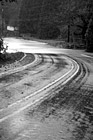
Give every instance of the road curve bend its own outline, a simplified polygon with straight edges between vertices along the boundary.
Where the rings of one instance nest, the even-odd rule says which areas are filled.
[[[48,91],[57,86],[60,84],[63,86],[73,79],[79,72],[80,70],[79,64],[74,60],[64,55],[59,57],[57,56],[40,55],[36,58],[39,58],[39,56],[41,61],[40,63],[36,65],[35,69],[36,71],[36,66],[39,70],[40,68],[41,73],[39,72],[41,78],[41,75],[44,75],[44,78],[47,73],[50,75],[50,71],[52,74],[54,71],[55,75],[56,76],[52,76],[52,78],[47,81],[46,81],[44,85],[40,84],[38,89],[38,86],[36,90],[35,88],[31,94],[31,91],[32,87],[30,87],[30,88],[26,94],[26,95],[7,106],[8,107],[1,108],[0,113],[0,122],[1,122],[18,113],[21,111],[22,111],[30,106],[32,106],[40,102],[42,99],[47,98],[48,94]],[[63,68],[66,70],[61,70],[62,68],[62,66],[58,68],[54,66],[59,64],[57,64],[60,60],[59,66],[62,60],[63,59],[69,62],[69,68]],[[18,83],[14,83],[14,85],[10,85],[4,88],[8,88],[9,90],[9,87],[13,86],[13,88],[16,84],[20,84]],[[47,66],[47,71],[44,70],[45,66]],[[9,74],[13,74],[16,72],[11,71],[13,72]],[[41,72],[41,67],[41,65],[43,69]],[[36,77],[37,74],[38,73],[34,73]],[[32,68],[33,68],[33,66],[29,67]],[[2,92],[1,88],[0,91]],[[42,80],[41,84],[43,82]],[[23,68],[22,71],[23,73]],[[48,64],[47,62],[48,60]],[[25,81],[24,79],[23,81]],[[40,87],[41,85],[41,89]],[[27,92],[26,90],[25,92]],[[26,78],[27,80],[27,77]]]
[[[58,49],[48,46],[48,48],[44,45],[42,45],[36,42],[36,47],[35,42],[31,41],[18,40],[15,42],[19,41],[21,49],[29,51],[34,51],[38,58],[38,63],[23,70],[6,76],[1,77],[0,89],[1,99],[2,104],[0,106],[0,134],[1,134],[0,138],[6,140],[6,138],[9,140],[16,140],[31,139],[36,140],[36,137],[38,140],[45,139],[53,139],[57,140],[61,139],[74,140],[78,139],[82,140],[91,139],[93,135],[93,104],[93,87],[89,85],[93,85],[93,60],[92,56],[90,57],[82,51],[76,50]],[[4,106],[2,105],[4,101]],[[14,41],[14,39],[10,41]],[[25,44],[27,47],[26,49]],[[12,44],[11,47],[12,49]]]

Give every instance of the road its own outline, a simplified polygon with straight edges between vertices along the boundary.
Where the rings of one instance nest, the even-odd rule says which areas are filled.
[[[59,48],[55,48],[50,46],[45,43],[27,40],[11,38],[6,38],[5,41],[8,42],[9,48],[8,52],[22,51],[26,53],[33,53],[35,56],[35,60],[33,63],[29,63],[29,65],[25,65],[25,67],[21,66],[21,70],[18,68],[16,72],[16,70],[12,70],[0,77],[0,140],[92,140],[93,138],[93,78],[93,55],[80,50],[71,50]]]

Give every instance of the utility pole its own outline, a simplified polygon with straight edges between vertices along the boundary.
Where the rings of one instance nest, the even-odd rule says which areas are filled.
[[[42,3],[39,16],[38,25],[38,37],[40,37],[41,29],[42,16],[43,10],[44,10],[45,0],[42,0]]]
[[[72,1],[68,0],[68,4],[69,8],[68,6],[69,10],[68,12],[69,14],[68,28],[68,42],[70,42],[70,17],[71,19],[70,15],[71,16],[70,12],[71,6],[70,7],[71,2]]]
[[[3,24],[3,11],[4,11],[3,7],[4,3],[3,0],[1,2],[1,39],[3,36],[3,29],[4,25]]]
[[[3,13],[4,9],[3,8],[3,4],[2,6],[2,19],[1,30],[1,35],[3,38],[3,31],[4,27],[3,20]]]

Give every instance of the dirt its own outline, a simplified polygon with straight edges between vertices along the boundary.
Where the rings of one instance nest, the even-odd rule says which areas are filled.
[[[69,84],[69,87],[65,86],[65,87],[62,91],[61,86],[58,92],[58,88],[51,92],[56,92],[56,94],[54,97],[50,97],[44,101],[38,106],[34,109],[32,110],[28,109],[30,110],[26,114],[29,120],[30,118],[34,125],[36,124],[39,125],[34,131],[34,128],[31,137],[34,140],[33,135],[34,132],[35,136],[38,134],[38,140],[44,140],[42,139],[49,140],[62,140],[92,140],[93,138],[93,93],[93,88],[90,89],[92,90],[82,89],[78,89],[72,88]],[[31,130],[31,127],[30,126],[27,128]],[[39,130],[39,134],[38,132]]]
[[[33,62],[35,58],[33,54],[26,54],[18,52],[18,53],[9,54],[8,58],[9,56],[9,59],[7,59],[7,58],[2,61],[1,59],[0,63],[0,72],[2,72],[17,68],[18,67],[20,67]]]
[[[72,63],[62,56],[57,56],[55,55],[51,56],[45,55],[44,59],[42,54],[39,61],[41,61],[40,62],[34,66],[34,64],[32,67],[32,65],[25,69],[21,71],[14,73],[3,76],[0,79],[1,83],[0,81],[0,106],[1,110],[4,105],[3,106],[3,101],[6,101],[5,107],[11,104],[16,101],[26,97],[27,96],[34,93],[36,91],[37,91],[42,88],[48,84],[52,82],[57,78],[61,76],[67,71],[70,69]],[[31,55],[28,55],[28,59],[27,61],[23,60],[25,61],[24,65],[27,62],[31,63]],[[8,101],[6,98],[6,93],[8,92],[10,96],[9,95]],[[56,61],[55,63],[52,61]],[[5,94],[5,99],[4,97]],[[42,56],[42,60],[41,58]],[[47,68],[47,72],[46,70]]]
[[[36,140],[92,140],[93,138],[93,88],[92,84],[89,83],[89,78],[92,83],[91,77],[90,79],[89,77],[93,74],[92,67],[88,76],[86,81],[88,81],[81,84],[83,77],[77,80],[78,81],[73,81],[76,79],[74,79],[64,86],[60,85],[50,90],[48,94],[53,96],[48,96],[43,102],[35,107],[35,108],[31,109],[30,107],[26,110],[25,110],[23,114],[24,118],[20,119],[22,114],[21,114],[19,118],[17,118],[17,121],[19,121],[20,125],[17,124],[19,129],[16,129],[16,124],[13,123],[12,129],[15,131],[19,130],[17,139],[23,140],[23,139],[27,140],[31,139]],[[18,88],[18,93],[14,91],[15,88],[12,89],[15,98],[19,93],[21,93],[20,97],[23,97],[24,93],[24,89],[27,90],[31,87],[31,93],[33,89],[33,87],[38,89],[38,85],[40,89],[40,82],[43,84],[49,82],[51,78],[53,79],[52,75],[54,75],[55,76],[59,71],[61,75],[64,72],[60,70],[68,67],[67,62],[66,64],[63,58],[53,56],[55,59],[56,63],[54,63],[52,58],[46,55],[45,60],[42,56],[43,60],[42,62],[41,60],[37,67],[34,67],[34,69],[30,68],[27,70],[30,71],[29,76],[25,81],[21,81],[20,86],[23,82],[23,87],[19,86]],[[6,105],[7,105],[6,101],[5,99],[9,100],[10,99],[13,93],[6,89],[2,95],[3,100]],[[85,70],[84,68],[82,76],[85,76]],[[63,65],[59,65],[62,61],[63,59]],[[18,84],[14,82],[14,87]],[[3,78],[1,82],[5,82]],[[24,127],[21,131],[20,127]],[[47,68],[47,72],[45,71]],[[32,80],[32,76],[33,74],[33,78]],[[86,84],[88,85],[86,88]],[[19,75],[18,77],[21,78]],[[11,77],[14,78],[15,80],[15,77]],[[88,82],[90,85],[89,87]],[[48,62],[46,60],[47,58]]]
[[[16,62],[14,61],[19,61],[24,55],[24,53],[20,52],[16,52],[18,53],[11,53],[1,54],[0,57],[0,69],[3,65],[5,68],[7,64],[10,64]]]

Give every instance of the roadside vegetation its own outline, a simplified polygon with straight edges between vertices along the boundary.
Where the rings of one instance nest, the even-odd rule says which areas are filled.
[[[30,37],[47,40],[56,40],[63,41],[67,42],[66,48],[75,48],[84,49],[90,52],[93,52],[93,0],[44,0],[34,0],[36,1],[30,0],[17,0],[17,3],[12,2],[14,3],[5,2],[3,6],[4,11],[3,12],[4,17],[3,21],[5,26],[4,29],[8,25],[16,27],[20,27],[19,28],[18,36],[22,36],[26,35]],[[9,36],[9,31],[7,34],[5,30],[2,30],[4,34]],[[55,46],[58,46],[58,42],[56,44]],[[0,11],[1,9],[1,4],[0,6]],[[0,24],[1,26],[1,22],[0,20]]]
[[[86,0],[88,1],[82,0],[57,0],[37,0],[35,1],[31,0],[25,1],[27,0],[23,0],[21,6],[20,14],[19,14],[21,21],[20,19],[19,26],[19,30],[20,34],[29,34],[29,36],[41,39],[53,39],[66,40],[64,41],[68,42],[67,47],[70,48],[76,48],[85,49],[88,51],[93,52],[93,40],[92,42],[93,34],[93,0]]]
[[[24,53],[22,52],[17,52],[15,53],[10,53],[0,54],[0,67],[5,66],[5,65],[13,63],[20,60],[24,55]]]
[[[5,66],[3,65],[14,63],[16,61],[20,60],[24,55],[24,53],[23,52],[9,53],[7,52],[8,48],[7,44],[6,46],[2,38],[0,38],[0,67]]]

